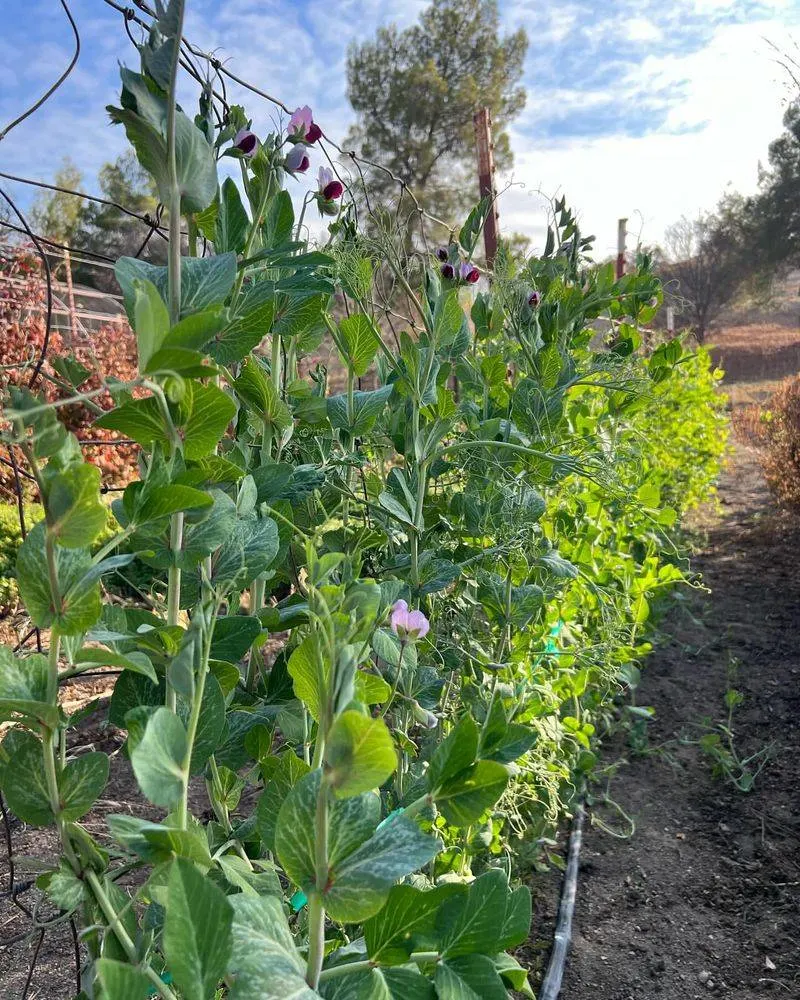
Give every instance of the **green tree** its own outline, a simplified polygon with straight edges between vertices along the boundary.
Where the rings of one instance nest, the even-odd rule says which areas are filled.
[[[800,97],[787,106],[783,121],[785,131],[770,144],[768,157],[769,167],[762,170],[760,180],[760,192],[753,201],[752,208],[758,235],[758,251],[772,265],[787,263],[792,264],[800,263]]]
[[[84,211],[83,224],[76,244],[79,248],[95,252],[114,259],[124,255],[137,255],[144,242],[151,227],[112,205],[90,203]],[[115,160],[104,165],[98,174],[98,184],[102,197],[139,215],[155,218],[157,203],[149,177],[139,164],[133,152],[129,150]],[[114,276],[109,270],[82,264],[79,279],[105,290],[117,290]],[[161,263],[166,259],[165,241],[155,234],[140,255],[143,259]]]
[[[69,157],[64,157],[61,165],[55,174],[53,184],[66,190],[60,192],[42,188],[36,195],[29,214],[32,229],[36,233],[56,242],[71,246],[83,222],[84,208],[82,200],[66,191],[80,190],[83,179],[82,173]]]
[[[523,109],[527,95],[520,83],[528,41],[524,29],[501,37],[496,0],[432,0],[417,24],[401,31],[394,25],[380,29],[373,40],[351,46],[347,61],[347,95],[358,118],[346,140],[351,149],[390,168],[434,214],[449,221],[478,199],[472,115],[479,106],[488,106],[492,115],[497,167],[508,167],[513,160],[506,126]],[[380,195],[397,194],[397,184],[377,170],[369,179]]]

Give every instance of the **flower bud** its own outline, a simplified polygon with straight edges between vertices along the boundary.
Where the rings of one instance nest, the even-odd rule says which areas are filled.
[[[342,195],[344,190],[344,186],[339,180],[335,178],[332,170],[328,167],[320,166],[318,174],[318,185],[319,193],[325,201],[331,201],[339,199]]]
[[[436,715],[420,706],[418,702],[414,701],[412,707],[412,713],[415,721],[427,729],[434,729],[440,721]]]
[[[436,255],[439,261],[446,262],[448,261],[448,252],[447,248],[443,247],[439,247],[436,252]]]
[[[451,263],[444,263],[441,268],[441,273],[444,278],[450,280],[454,279],[455,275],[455,269]]]
[[[258,138],[252,131],[245,129],[241,129],[236,135],[233,140],[233,147],[239,151],[247,158],[252,158],[258,150]]]
[[[286,170],[291,173],[303,173],[308,170],[310,163],[308,153],[308,149],[303,145],[298,143],[290,150],[285,159],[284,164]]]
[[[527,301],[530,308],[534,309],[538,307],[540,303],[540,296],[538,292],[534,290],[530,294]]]
[[[476,267],[468,262],[462,262],[460,266],[460,275],[461,279],[469,283],[474,283],[478,281],[480,277],[480,273]]]

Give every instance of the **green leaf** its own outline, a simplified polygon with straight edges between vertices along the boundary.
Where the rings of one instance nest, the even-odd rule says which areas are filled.
[[[220,685],[214,676],[210,674],[206,676],[197,730],[193,747],[190,765],[190,774],[196,774],[202,771],[210,756],[214,753],[222,738],[225,726],[225,702]],[[178,709],[178,714],[187,728],[192,705],[188,701],[181,699]]]
[[[485,811],[496,803],[507,787],[510,773],[503,764],[490,760],[481,760],[441,784],[435,795],[436,805],[449,823],[463,828],[477,821]]]
[[[70,549],[56,545],[54,554],[61,606],[56,610],[51,594],[46,547],[46,527],[44,522],[39,522],[28,533],[17,554],[16,572],[20,594],[33,623],[40,628],[57,627],[61,635],[76,635],[86,631],[99,619],[102,610],[99,587],[96,583],[80,586],[92,569],[92,557],[87,549]]]
[[[54,476],[48,486],[48,511],[51,520],[50,530],[60,545],[70,548],[78,548],[91,545],[106,525],[107,509],[100,501],[100,488],[101,476],[100,469],[88,462],[68,467]]]
[[[59,795],[61,806],[60,817],[67,821],[76,821],[89,811],[104,789],[108,779],[109,769],[109,758],[103,752],[89,752],[69,761],[61,774],[59,782]]]
[[[36,826],[47,826],[54,822],[44,765],[42,743],[33,733],[20,729],[10,729],[0,746],[0,786],[11,810],[21,821]]]
[[[239,895],[231,899],[234,912],[232,930],[232,952],[228,970],[234,981],[230,993],[231,1000],[314,1000],[320,996],[305,983],[306,964],[296,948],[280,899],[269,896],[256,897]]]
[[[352,435],[362,435],[371,430],[384,409],[394,389],[391,384],[372,391],[357,391],[353,393],[352,421],[348,416],[348,400],[345,394],[327,397],[327,413],[332,427],[348,430]]]
[[[271,380],[267,375],[259,362],[250,356],[244,362],[239,376],[234,382],[234,387],[239,398],[269,426],[282,430],[292,424],[292,417],[289,408],[280,398]]]
[[[459,233],[459,242],[468,255],[472,254],[476,246],[484,225],[491,203],[491,196],[486,195],[473,207]]]
[[[145,279],[136,279],[134,283],[134,330],[137,342],[139,373],[145,372],[151,358],[161,347],[168,333],[170,324],[168,310],[158,290],[153,283]]]
[[[35,723],[39,722],[51,728],[57,726],[59,714],[57,705],[50,703],[48,696],[48,684],[49,670],[47,658],[40,654],[34,654],[24,657],[16,657],[6,646],[0,646],[0,718],[7,712],[21,715]]]
[[[107,958],[100,958],[95,961],[95,969],[105,994],[101,1000],[146,1000],[151,995],[152,987],[148,978],[139,968],[125,963]]]
[[[251,517],[238,520],[233,534],[222,546],[215,557],[213,567],[213,580],[222,584],[230,584],[234,582],[240,587],[246,587],[258,576],[270,567],[278,554],[280,543],[277,523],[270,518],[261,518]]]
[[[167,889],[163,939],[165,956],[172,975],[185,1000],[207,1000],[213,996],[226,970],[231,955],[233,910],[224,893],[199,872],[194,865],[184,859],[176,859],[171,866]]]
[[[397,965],[406,963],[414,950],[426,950],[434,930],[436,913],[448,897],[468,891],[462,884],[450,883],[425,891],[409,885],[397,885],[392,888],[382,909],[364,924],[364,933],[368,956],[374,961],[382,965]]]
[[[272,335],[287,338],[295,337],[301,340],[322,326],[322,311],[327,300],[327,295],[314,292],[294,289],[290,291],[276,291]]]
[[[357,971],[347,974],[338,973],[335,977],[324,981],[320,986],[320,992],[326,1000],[393,1000],[435,1000],[435,993],[433,983],[415,968],[379,968]]]
[[[361,312],[340,320],[339,329],[342,341],[346,354],[342,359],[343,364],[351,366],[355,377],[361,377],[366,374],[379,348],[381,340],[380,334],[370,318]]]
[[[275,833],[280,808],[291,790],[299,780],[311,770],[308,765],[290,750],[278,756],[269,758],[262,763],[262,774],[265,784],[265,789],[259,799],[256,810],[256,827],[267,850],[275,853]]]
[[[238,253],[244,249],[250,223],[242,202],[238,188],[232,178],[228,177],[223,183],[219,197],[214,238],[216,253],[223,253],[230,251]]]
[[[321,686],[325,681],[325,676],[320,676],[320,670],[327,674],[325,667],[315,654],[315,644],[312,637],[308,635],[295,649],[290,656],[288,662],[288,670],[293,682],[294,693],[305,705],[315,721],[319,722],[321,715],[321,701],[323,693]]]
[[[436,749],[431,759],[427,774],[428,789],[434,791],[447,781],[472,764],[477,758],[480,733],[477,724],[470,715],[464,715],[447,737]]]
[[[141,491],[141,498],[134,510],[132,522],[140,526],[167,517],[176,512],[202,509],[212,505],[213,499],[207,492],[188,486],[173,483],[165,486],[147,487]]]
[[[163,349],[174,348],[182,348],[192,350],[201,350],[206,347],[215,335],[223,329],[228,321],[227,316],[223,308],[218,302],[197,312],[189,314],[182,319],[169,331],[162,345]]]
[[[237,268],[236,255],[232,253],[224,253],[205,258],[181,257],[181,317],[211,308],[218,308],[232,290],[236,279]],[[135,279],[145,279],[152,282],[166,303],[168,296],[168,275],[166,267],[149,264],[136,258],[121,257],[115,267],[115,274],[123,291],[130,317],[135,295]],[[167,340],[164,346],[205,346]]]
[[[508,1000],[508,994],[498,973],[491,959],[486,956],[470,954],[440,962],[436,969],[434,980],[437,997],[441,1000]]]
[[[235,302],[227,322],[223,328],[206,347],[212,358],[220,364],[227,365],[243,359],[260,343],[271,329],[275,312],[274,287],[271,282],[262,281],[254,284],[245,289]]]
[[[464,312],[458,299],[458,290],[454,288],[440,296],[433,314],[433,341],[437,350],[450,347],[460,332],[465,321]]]
[[[259,619],[254,616],[224,616],[216,619],[213,633],[210,658],[235,663],[240,661],[261,633],[261,625]]]
[[[360,794],[381,786],[394,771],[397,765],[396,751],[388,728],[381,718],[374,719],[354,710],[347,710],[338,717],[331,728],[325,750],[325,756],[331,786],[338,797],[343,798]]]
[[[526,886],[519,886],[506,898],[506,911],[501,927],[497,944],[498,950],[504,951],[518,946],[528,939],[530,932],[532,912],[531,890]]]
[[[84,882],[76,875],[71,866],[66,860],[62,859],[57,869],[46,873],[37,879],[37,886],[46,892],[48,897],[58,908],[67,913],[74,911],[84,900]]]
[[[486,955],[493,955],[500,950],[498,943],[504,930],[510,894],[506,873],[498,869],[490,869],[475,880],[470,886],[468,892],[446,900],[438,913],[436,923],[440,935],[439,950],[446,959],[478,953]]]
[[[105,817],[113,839],[149,863],[159,864],[171,861],[177,856],[207,869],[213,866],[205,830],[199,822],[190,817],[186,830],[152,822],[128,815],[111,814]]]
[[[264,246],[275,248],[291,241],[294,225],[294,211],[290,194],[285,190],[280,190],[270,199],[264,222]]]
[[[391,694],[391,685],[378,675],[359,670],[356,674],[355,681],[355,696],[357,700],[366,705],[382,704],[387,701]]]
[[[183,429],[184,453],[187,460],[198,460],[211,453],[219,442],[236,413],[236,405],[229,395],[213,384],[204,385],[192,382],[191,414]]]
[[[164,445],[169,445],[169,437],[157,402],[151,395],[144,399],[133,399],[112,410],[95,420],[94,426],[117,432],[132,439],[144,448],[149,448],[157,442]]]
[[[177,804],[182,793],[186,775],[183,768],[187,750],[186,730],[180,719],[167,708],[160,707],[149,717],[143,737],[131,753],[131,763],[139,785],[145,796],[155,805],[171,808]]]

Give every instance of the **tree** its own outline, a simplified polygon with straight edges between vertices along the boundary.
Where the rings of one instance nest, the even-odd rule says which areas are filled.
[[[667,229],[665,237],[665,259],[660,268],[668,302],[675,307],[678,319],[690,324],[698,341],[703,342],[709,327],[757,270],[751,249],[753,239],[751,218],[748,201],[735,193],[722,198],[715,212],[701,214],[694,220],[684,217]]]
[[[115,259],[123,255],[137,255],[149,232],[150,226],[110,205],[89,203],[84,212],[82,228],[75,246]],[[103,198],[140,215],[155,217],[157,203],[149,177],[140,165],[133,152],[129,150],[114,161],[103,165],[98,176],[98,184]],[[104,290],[117,291],[116,282],[110,271],[82,264],[79,279]],[[147,260],[161,264],[166,258],[164,241],[155,234],[140,255]]]
[[[394,25],[379,30],[374,40],[350,46],[347,62],[347,95],[358,118],[345,141],[361,155],[380,162],[405,181],[421,202],[440,218],[453,219],[477,200],[478,193],[474,170],[473,114],[479,106],[489,106],[493,120],[495,158],[499,167],[507,167],[513,162],[506,126],[523,109],[527,95],[519,84],[528,42],[524,28],[501,38],[496,0],[432,0],[417,24],[402,31]],[[379,196],[397,194],[397,185],[377,170],[369,178]]]
[[[767,261],[772,264],[797,264],[800,260],[800,97],[787,106],[783,121],[786,130],[769,145],[769,167],[760,173],[760,192],[753,201],[752,207],[758,232],[758,246]]]
[[[31,227],[36,234],[59,243],[71,246],[82,224],[84,211],[83,203],[81,199],[64,191],[41,189],[35,197],[29,214]],[[68,190],[80,190],[83,178],[80,170],[68,157],[64,157],[61,165],[56,172],[53,185]]]

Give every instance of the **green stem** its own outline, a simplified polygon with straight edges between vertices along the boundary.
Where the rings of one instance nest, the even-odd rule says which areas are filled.
[[[306,981],[312,989],[316,989],[319,982],[324,956],[325,934],[325,915],[323,897],[329,878],[328,847],[328,799],[329,791],[327,782],[323,773],[317,799],[315,819],[315,870],[316,880],[314,892],[310,894],[309,907],[309,943]]]
[[[147,964],[140,966],[135,946],[114,907],[96,873],[88,870],[85,877],[110,928],[114,933],[132,965],[139,967],[149,980],[158,994],[165,1000],[177,1000],[176,996],[170,988],[163,982],[158,974]]]
[[[177,20],[176,34],[171,62],[168,92],[167,131],[167,156],[170,182],[168,227],[169,231],[168,262],[169,309],[171,325],[175,325],[180,319],[181,303],[181,213],[180,207],[181,191],[178,177],[176,145],[176,96],[181,40],[184,18],[185,5],[184,0],[175,0],[174,7]]]
[[[171,563],[168,570],[167,622],[168,626],[178,626],[180,607],[181,577],[182,573],[181,568],[176,563],[183,544],[184,512],[177,512],[171,516],[170,529],[170,539]],[[166,697],[166,706],[175,712],[177,704],[177,693],[167,678]]]
[[[237,275],[231,306],[234,307],[241,291],[245,275],[245,266],[249,260],[256,240],[258,236],[264,213],[272,191],[273,171],[269,171],[262,196],[254,212],[252,223],[242,254],[243,263]]]

